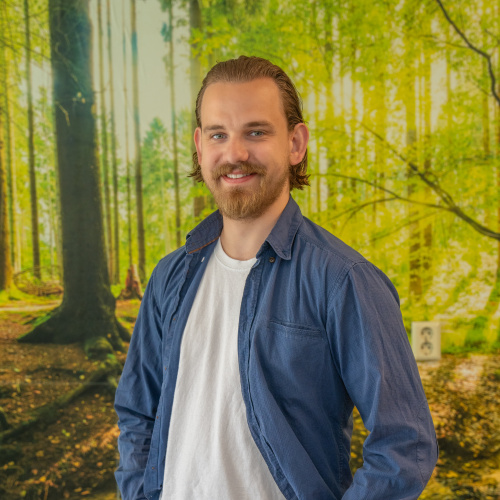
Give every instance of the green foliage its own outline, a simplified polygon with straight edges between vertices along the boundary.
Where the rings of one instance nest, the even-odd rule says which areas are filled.
[[[213,0],[201,3],[201,26],[189,30],[185,28],[189,13],[188,1],[160,0],[165,10],[173,3],[176,50],[184,54],[190,49],[203,74],[217,61],[244,54],[260,55],[282,66],[290,74],[304,100],[304,116],[312,133],[309,148],[311,188],[294,194],[304,214],[359,250],[389,276],[398,289],[407,332],[416,320],[441,320],[443,352],[451,354],[424,383],[433,411],[437,413],[438,435],[442,452],[436,480],[426,490],[422,499],[496,498],[494,478],[482,480],[488,471],[498,470],[499,430],[497,394],[500,371],[497,360],[489,362],[473,390],[466,389],[455,368],[482,353],[500,353],[500,281],[497,271],[498,241],[483,235],[446,207],[440,188],[469,217],[495,232],[499,226],[499,105],[491,96],[491,83],[482,57],[465,46],[432,0],[320,0],[312,2],[273,0]],[[30,0],[32,59],[35,78],[35,143],[42,265],[55,271],[60,262],[56,241],[59,235],[56,163],[50,71],[47,2]],[[9,0],[0,6],[7,22],[1,28],[0,43],[5,45],[6,63],[0,62],[1,85],[9,88],[11,112],[8,118],[13,132],[18,249],[22,270],[32,267],[25,70],[23,0]],[[172,136],[171,127],[156,117],[145,127],[141,146],[148,274],[161,257],[176,248]],[[444,3],[450,15],[474,45],[492,55],[497,78],[499,5],[481,0],[451,0]],[[201,218],[214,211],[207,188],[185,177],[191,166],[191,125],[192,108],[177,111],[180,176],[181,230],[183,237],[198,221],[193,214],[193,198],[204,198],[206,202]],[[132,171],[132,218],[129,222],[126,205],[127,187],[125,158],[119,159],[118,170],[121,277],[128,262],[128,226],[131,221],[134,262],[137,254],[133,167]],[[352,469],[362,464],[362,443],[367,433],[356,413]],[[88,352],[112,361],[116,359],[106,340],[88,341]],[[50,316],[34,311],[17,314],[15,324],[39,324]],[[25,302],[27,297],[15,289],[0,293],[0,305],[9,307],[14,299]],[[128,327],[133,325],[140,301],[133,301],[123,318]],[[66,419],[55,431],[62,440],[75,439]],[[48,494],[46,476],[35,476],[37,495]],[[73,443],[50,462],[78,453]],[[410,292],[410,276],[421,279],[421,292]],[[69,459],[48,480],[69,471]],[[408,158],[417,166],[424,177],[410,173]],[[46,298],[28,298],[33,305],[51,304]],[[23,487],[14,490],[23,497],[36,494]],[[13,458],[5,470],[8,476],[17,469]],[[110,440],[108,457],[114,457],[114,440]],[[70,490],[85,496],[89,492],[75,486]],[[122,283],[111,288],[115,297],[123,287]],[[165,27],[162,39],[169,41],[172,35]],[[82,484],[87,485],[89,474],[82,470]],[[175,67],[182,72],[191,60]],[[35,397],[25,390],[22,400]],[[433,190],[422,177],[439,187]],[[140,45],[146,39],[139,29]],[[22,394],[18,382],[13,392]],[[148,71],[145,59],[139,66]],[[33,460],[25,453],[25,463]]]
[[[143,184],[146,221],[146,232],[149,242],[149,258],[151,263],[155,263],[166,254],[176,248],[175,237],[175,210],[172,136],[159,118],[155,118],[151,123],[145,137],[142,148],[143,168]],[[182,111],[177,117],[178,149],[180,169],[180,189],[182,232],[184,236],[189,230],[193,222],[191,214],[192,200],[191,192],[192,184],[187,174],[191,159],[190,138],[190,117],[188,113]]]
[[[12,287],[9,291],[4,290],[0,291],[0,305],[7,304],[11,301],[18,301],[20,300],[26,295],[19,291],[16,287]]]
[[[466,347],[470,348],[472,350],[476,350],[480,349],[484,347],[486,343],[484,336],[484,331],[486,326],[488,322],[488,318],[484,316],[477,316],[474,320],[468,333],[465,343]]]
[[[447,351],[492,349],[492,333],[499,331],[498,308],[500,288],[496,273],[497,241],[477,233],[468,223],[442,208],[445,202],[417,175],[410,175],[406,159],[411,158],[432,183],[437,183],[467,215],[492,230],[498,227],[497,207],[500,203],[497,178],[500,168],[496,135],[499,104],[489,95],[485,114],[484,96],[490,93],[490,81],[481,56],[464,46],[434,2],[376,0],[307,2],[271,0],[201,2],[201,25],[187,29],[189,1],[173,1],[176,50],[180,52],[190,51],[205,73],[214,62],[246,53],[265,57],[285,68],[294,81],[304,101],[304,115],[311,132],[309,155],[310,188],[294,194],[304,214],[353,246],[387,273],[398,289],[406,326],[415,320],[443,318],[443,346]],[[49,63],[47,9],[43,2],[30,2],[34,70],[36,74],[35,137],[42,265],[57,272],[59,225]],[[171,126],[156,118],[148,125],[142,138],[143,187],[148,273],[162,256],[176,248]],[[22,270],[31,267],[30,198],[28,181],[26,88],[24,84],[24,25],[21,0],[12,0],[2,6],[9,22],[0,43],[5,43],[12,102],[20,251]],[[206,187],[185,177],[191,166],[191,109],[177,110],[182,237],[194,226],[193,201],[196,196],[207,200],[202,217],[214,210]],[[444,2],[450,15],[469,38],[471,42],[489,54],[495,54],[498,8],[478,0],[469,1]],[[128,266],[128,216],[126,206],[125,160],[121,158],[118,171],[121,277]],[[415,143],[408,144],[410,102],[415,107]],[[132,254],[137,255],[132,164]],[[410,276],[416,273],[422,282],[421,294],[410,293]],[[172,2],[161,0],[158,4],[165,12]],[[418,261],[417,270],[410,265],[410,252]],[[417,234],[419,250],[409,252]],[[431,241],[425,241],[426,227],[430,229]],[[165,27],[163,34],[166,41],[172,36]],[[176,63],[175,71],[185,71]]]

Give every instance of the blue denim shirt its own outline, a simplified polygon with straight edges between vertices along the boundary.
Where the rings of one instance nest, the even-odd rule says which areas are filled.
[[[246,281],[239,318],[238,351],[241,386],[250,431],[277,484],[287,499],[322,500],[332,499],[363,500],[416,499],[425,487],[437,460],[438,450],[431,416],[401,317],[397,292],[387,277],[355,251],[303,216],[291,197],[277,223],[257,254],[257,260]],[[178,369],[182,334],[204,270],[222,229],[222,216],[216,211],[190,232],[184,246],[162,259],[154,269],[144,295],[122,375],[116,393],[115,407],[119,417],[119,443],[120,463],[115,475],[124,500],[158,499],[162,487],[169,428]],[[355,404],[369,433],[364,443],[363,466],[352,476],[349,466],[352,411]],[[199,342],[205,341],[201,330]]]

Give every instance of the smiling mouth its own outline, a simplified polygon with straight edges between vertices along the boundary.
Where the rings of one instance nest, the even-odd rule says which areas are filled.
[[[239,179],[253,174],[250,173],[248,174],[226,174],[227,177],[231,179]]]

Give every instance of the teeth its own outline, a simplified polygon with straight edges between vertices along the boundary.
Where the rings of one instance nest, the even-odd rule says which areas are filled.
[[[228,177],[232,179],[238,179],[252,174],[227,174],[227,178]]]

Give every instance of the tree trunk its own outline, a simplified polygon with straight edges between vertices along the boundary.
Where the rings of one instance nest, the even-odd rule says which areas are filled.
[[[325,4],[324,21],[324,29],[325,43],[324,47],[325,55],[324,59],[326,75],[325,87],[326,101],[326,122],[331,129],[335,129],[335,97],[333,87],[333,73],[334,53],[333,46],[334,42],[333,37],[333,19],[332,12],[333,8],[330,1]],[[326,179],[327,189],[327,204],[328,220],[331,220],[330,226],[330,230],[335,229],[335,221],[334,217],[337,207],[337,199],[338,191],[337,178],[330,174],[335,173],[337,163],[336,154],[336,145],[338,141],[334,139],[336,134],[331,134],[332,139],[326,150],[327,156],[327,175]]]
[[[479,349],[483,350],[487,343],[485,332],[492,315],[498,308],[498,303],[500,295],[500,285],[499,276],[497,272],[496,279],[485,306],[482,312],[476,316],[467,332],[464,343],[465,347],[476,350]],[[483,139],[484,157],[487,159],[489,155],[490,130],[489,129],[489,110],[487,96],[485,100],[483,96]],[[482,76],[488,78],[486,63],[482,68],[483,72]],[[483,20],[485,16],[485,7],[486,3],[483,0],[482,7]],[[449,63],[449,56],[446,61]],[[485,42],[485,36],[482,41]]]
[[[55,196],[52,176],[53,170],[48,167],[45,172],[45,181],[47,192],[48,225],[49,239],[50,272],[51,281],[54,277],[54,270],[57,253],[59,249],[56,242],[57,232],[56,228],[58,224],[56,220],[56,211],[54,205]],[[49,101],[44,99],[41,104],[41,115],[44,119],[48,118],[53,128],[54,125],[52,109],[48,117],[46,106]],[[52,128],[53,134],[56,129]],[[57,153],[53,151],[55,157]]]
[[[316,174],[315,184],[314,182],[315,190],[315,210],[317,215],[319,216],[321,209],[321,183],[322,179],[321,172],[321,153],[322,137],[315,137],[315,143],[316,147],[315,150],[316,154],[315,159],[315,165],[314,169]],[[315,83],[314,94],[315,104],[314,109],[315,123],[317,128],[320,121],[320,93],[319,82]]]
[[[387,72],[387,65],[383,55],[382,59],[377,62],[377,73],[375,81],[374,97],[375,111],[375,129],[381,137],[387,137],[387,86],[386,82]],[[374,163],[376,183],[384,188],[385,180],[386,147],[379,141],[375,141],[375,156]],[[379,204],[373,204],[373,222],[374,228],[377,228]],[[377,195],[379,190],[374,190],[374,199]],[[377,244],[377,239],[372,243],[375,247]]]
[[[199,0],[189,0],[189,15],[190,37],[190,82],[191,102],[194,106],[196,101],[197,95],[202,83],[200,58],[197,52],[199,48],[199,43],[195,41],[195,31],[201,31],[202,27],[202,18]],[[205,207],[205,196],[195,196],[193,200],[193,212],[195,219],[199,218]],[[193,137],[197,125],[194,111],[191,115],[191,136]],[[195,148],[194,141],[191,141],[191,155],[195,154]],[[193,179],[193,184],[198,183]]]
[[[28,99],[28,148],[29,168],[30,190],[31,218],[32,240],[32,249],[34,274],[37,278],[41,279],[40,260],[39,238],[38,217],[38,205],[36,181],[34,141],[33,99],[32,94],[31,61],[31,42],[30,27],[29,0],[24,0],[25,36],[26,64],[27,95]]]
[[[482,58],[482,73],[483,81],[488,83],[484,86],[485,90],[483,93],[482,103],[483,111],[482,115],[483,135],[483,145],[484,155],[486,159],[490,156],[490,127],[489,104],[489,97],[490,99],[489,91],[485,91],[489,86],[489,77],[486,59]],[[485,21],[486,15],[486,0],[482,1],[483,18]],[[486,47],[488,41],[486,32],[483,29],[483,46]]]
[[[123,350],[122,340],[130,339],[128,331],[119,324],[115,316],[115,300],[110,291],[105,250],[95,122],[92,111],[94,104],[94,93],[92,87],[91,42],[91,28],[87,0],[49,0],[49,14],[51,59],[53,75],[53,98],[55,114],[63,242],[64,296],[62,304],[49,315],[48,319],[18,340],[25,342],[47,342],[62,343],[83,342],[89,355],[97,356],[109,352],[111,347],[117,350]]]
[[[341,138],[340,143],[340,161],[345,172],[349,175],[347,143],[345,139],[348,135],[346,128],[346,118],[345,114],[346,106],[345,83],[345,66],[344,59],[339,52],[337,56],[338,60],[338,75],[340,96],[340,100],[338,108],[339,113],[338,124]],[[352,199],[352,193],[349,188],[349,182],[347,178],[342,181],[344,191],[347,195],[346,199]],[[341,35],[337,27],[337,36],[340,40]]]
[[[431,63],[431,58],[429,53],[423,49],[423,57],[424,85],[423,89],[424,93],[423,104],[424,126],[424,142],[423,146],[424,156],[424,172],[429,175],[432,165],[432,146],[431,139],[432,135],[431,112],[432,108]],[[425,224],[423,230],[422,272],[422,287],[423,291],[428,290],[432,282],[432,258],[433,226],[432,221],[428,220]],[[430,187],[426,185],[425,190],[425,199],[430,199],[432,195]],[[430,32],[430,21],[428,25]]]
[[[489,95],[485,92],[483,93],[482,102],[483,111],[482,115],[483,135],[483,149],[485,158],[488,158],[490,154],[490,131],[489,108]],[[483,61],[483,75],[488,78],[486,61]]]
[[[160,189],[161,197],[162,216],[163,224],[164,252],[166,256],[170,251],[171,246],[170,243],[169,222],[168,197],[168,189],[167,184],[165,180],[165,176],[167,168],[166,162],[163,161],[159,162],[160,181],[161,185]],[[155,148],[159,151],[161,150],[161,137],[157,137],[154,141],[156,144]]]
[[[351,99],[350,108],[351,112],[350,125],[349,152],[349,173],[353,176],[358,176],[358,146],[357,119],[358,115],[357,98],[358,93],[357,88],[356,70],[357,64],[357,42],[354,37],[351,41],[350,81],[351,87]],[[356,181],[352,178],[350,187],[351,197],[353,204],[357,201],[358,192]],[[358,238],[356,233],[354,233],[351,240],[355,247],[357,244]]]
[[[55,175],[55,210],[57,223],[54,225],[58,260],[58,272],[60,280],[62,281],[64,277],[63,255],[62,226],[62,216],[60,191],[61,191],[58,163],[57,144],[57,140],[54,140],[53,145],[53,151]],[[52,129],[56,135],[56,125],[55,108],[52,106],[51,120],[52,118]],[[51,80],[51,85],[53,88],[53,83]]]
[[[414,206],[410,204],[409,209],[409,217],[412,221],[409,227],[410,232],[409,239],[409,286],[410,298],[419,300],[422,294],[421,263],[421,234],[420,225],[418,219],[418,210]],[[414,63],[408,65],[408,72],[406,80],[406,87],[408,94],[405,100],[406,114],[406,127],[407,131],[406,136],[407,156],[411,161],[415,162],[417,157],[417,130],[416,95],[415,80]],[[408,185],[407,193],[409,198],[413,194],[414,188],[413,184],[416,180],[412,169],[407,169]]]
[[[356,99],[357,95],[356,88],[356,63],[357,44],[355,40],[352,40],[351,47],[351,109],[350,132],[350,170],[354,176],[357,171],[357,131],[356,133],[357,126],[356,122],[358,112]],[[353,180],[351,187],[354,194],[356,191],[356,184]]]
[[[351,113],[350,130],[351,134],[349,144],[350,151],[349,152],[349,170],[352,175],[357,175],[358,171],[357,140],[357,126],[356,122],[358,118],[358,109],[356,101],[357,94],[356,89],[356,63],[357,43],[354,38],[351,42]],[[351,183],[352,201],[354,202],[357,188],[356,181],[352,180]]]
[[[9,290],[12,284],[12,270],[11,259],[10,238],[8,222],[7,184],[5,156],[5,150],[3,124],[5,115],[4,104],[6,101],[3,95],[0,95],[0,291]],[[4,90],[0,87],[0,94]]]
[[[9,62],[7,58],[5,42],[2,46],[3,88],[4,92],[3,95],[4,113],[1,118],[5,126],[5,136],[0,135],[0,141],[5,137],[5,142],[2,147],[5,151],[3,158],[7,161],[2,163],[2,167],[6,174],[8,195],[6,199],[8,203],[8,214],[9,226],[8,224],[10,247],[10,262],[14,272],[20,271],[20,255],[17,250],[17,233],[18,229],[17,212],[17,193],[15,181],[16,177],[15,172],[14,145],[14,127],[11,126],[11,106]],[[4,9],[0,18],[0,26],[6,25],[6,11]],[[0,211],[3,215],[2,207]],[[3,30],[4,34],[7,31]],[[1,108],[3,103],[0,103]],[[13,274],[11,269],[10,274]]]
[[[114,257],[112,232],[110,190],[109,181],[109,164],[107,122],[107,115],[105,99],[104,68],[103,32],[102,23],[102,1],[98,0],[97,6],[98,22],[99,67],[100,105],[101,139],[101,161],[104,190],[104,205],[106,244],[108,260],[108,270],[111,281],[114,274]]]
[[[176,243],[178,249],[181,245],[180,214],[179,178],[178,167],[177,129],[176,119],[175,96],[174,65],[174,48],[173,23],[172,2],[169,2],[168,10],[169,16],[169,32],[170,36],[169,51],[169,74],[170,90],[171,112],[173,162],[175,210],[176,232]]]
[[[497,189],[500,193],[500,112],[500,106],[495,102],[495,108],[494,108],[496,120],[496,129],[495,138],[496,146],[495,150],[496,154],[496,166],[495,170],[496,178],[492,181],[496,183]],[[493,294],[496,290],[498,292],[496,297],[497,301],[500,294],[500,241],[498,241],[496,247],[496,273],[495,282],[492,293],[490,294],[489,303]],[[497,231],[500,231],[500,203],[498,203],[496,213],[496,219]],[[499,19],[500,11],[500,1],[497,1],[496,5],[493,9],[497,20]],[[497,336],[496,343],[500,345],[500,326],[497,331]],[[500,61],[497,60],[497,75],[500,68]],[[497,84],[497,92],[500,92],[500,81]],[[483,1],[483,9],[486,2]]]
[[[311,155],[312,144],[310,142],[309,153],[308,168],[313,170],[313,176],[311,188],[307,190],[309,193],[314,190],[314,207],[313,204],[313,195],[309,195],[309,211],[314,212],[319,216],[321,209],[321,185],[322,181],[321,168],[321,153],[322,137],[319,133],[314,139],[314,153]],[[312,89],[314,97],[314,127],[318,130],[320,127],[321,115],[320,110],[321,84],[318,79],[314,79]],[[317,13],[317,2],[311,4],[310,30],[312,38],[318,38]]]
[[[124,300],[137,299],[142,300],[143,295],[139,277],[138,276],[135,266],[131,265],[128,270],[126,279],[125,284],[125,288],[121,290],[120,294],[116,300]]]
[[[495,106],[496,124],[496,168],[496,183],[498,191],[500,192],[500,107],[497,103]],[[497,254],[496,271],[497,279],[500,279],[500,239],[497,243]],[[497,227],[497,231],[500,231],[500,202],[498,202],[496,217],[497,219],[496,223]],[[498,1],[495,12],[496,16],[496,19],[499,19],[500,13],[500,1]],[[497,61],[497,75],[500,68],[500,61]],[[500,81],[497,84],[497,92],[500,92]],[[499,330],[498,342],[500,342],[500,328]]]
[[[11,101],[12,97],[10,93],[10,71],[9,62],[7,58],[5,44],[3,44],[2,49],[3,80],[4,98],[4,102],[5,144],[5,156],[6,162],[5,167],[7,175],[8,191],[8,207],[9,229],[11,260],[14,272],[18,272],[21,270],[20,261],[20,256],[17,246],[18,238],[17,201],[16,178],[16,173],[14,153],[14,127],[12,127]]]
[[[112,167],[113,189],[113,231],[114,267],[114,272],[112,276],[112,281],[115,285],[120,282],[119,233],[118,196],[118,172],[117,163],[116,140],[115,110],[114,95],[114,80],[113,75],[112,52],[111,21],[110,0],[107,0],[107,29],[108,51],[109,75],[110,100],[111,122],[111,147]]]
[[[496,165],[496,180],[497,190],[500,192],[500,119],[500,106],[496,103],[495,108],[497,120],[496,139],[496,152],[497,158]],[[500,240],[497,243],[497,256],[496,275],[495,288],[497,288],[500,282]],[[500,202],[497,207],[497,230],[500,230]],[[500,11],[500,2],[497,2],[496,10],[496,18],[499,19]],[[497,332],[497,343],[500,343],[500,327]],[[500,81],[497,85],[497,92],[500,92]],[[500,69],[500,61],[498,61],[498,65]],[[498,75],[498,69],[497,72]]]
[[[138,249],[138,271],[141,282],[145,282],[145,263],[146,259],[145,252],[145,237],[142,194],[142,166],[141,149],[140,126],[139,103],[138,72],[138,49],[136,19],[136,0],[131,0],[131,19],[132,27],[131,31],[132,63],[133,89],[133,103],[134,125],[135,147],[135,167],[137,227]]]
[[[500,192],[500,134],[500,107],[497,103],[496,107],[497,121],[496,141],[497,145],[497,156],[496,177],[496,181],[498,192]],[[500,239],[497,243],[497,262],[496,273],[498,278],[500,278]],[[497,211],[497,231],[500,231],[500,202],[498,202]],[[500,81],[497,87],[500,93]]]
[[[123,82],[124,104],[125,108],[124,113],[125,143],[125,148],[126,156],[125,160],[126,164],[126,175],[127,197],[127,234],[128,246],[129,268],[133,263],[132,234],[132,212],[131,208],[132,204],[131,197],[131,185],[130,181],[131,177],[130,172],[129,141],[128,108],[127,79],[127,62],[126,47],[127,43],[125,27],[125,9],[123,9],[122,20],[122,40],[123,62]]]

